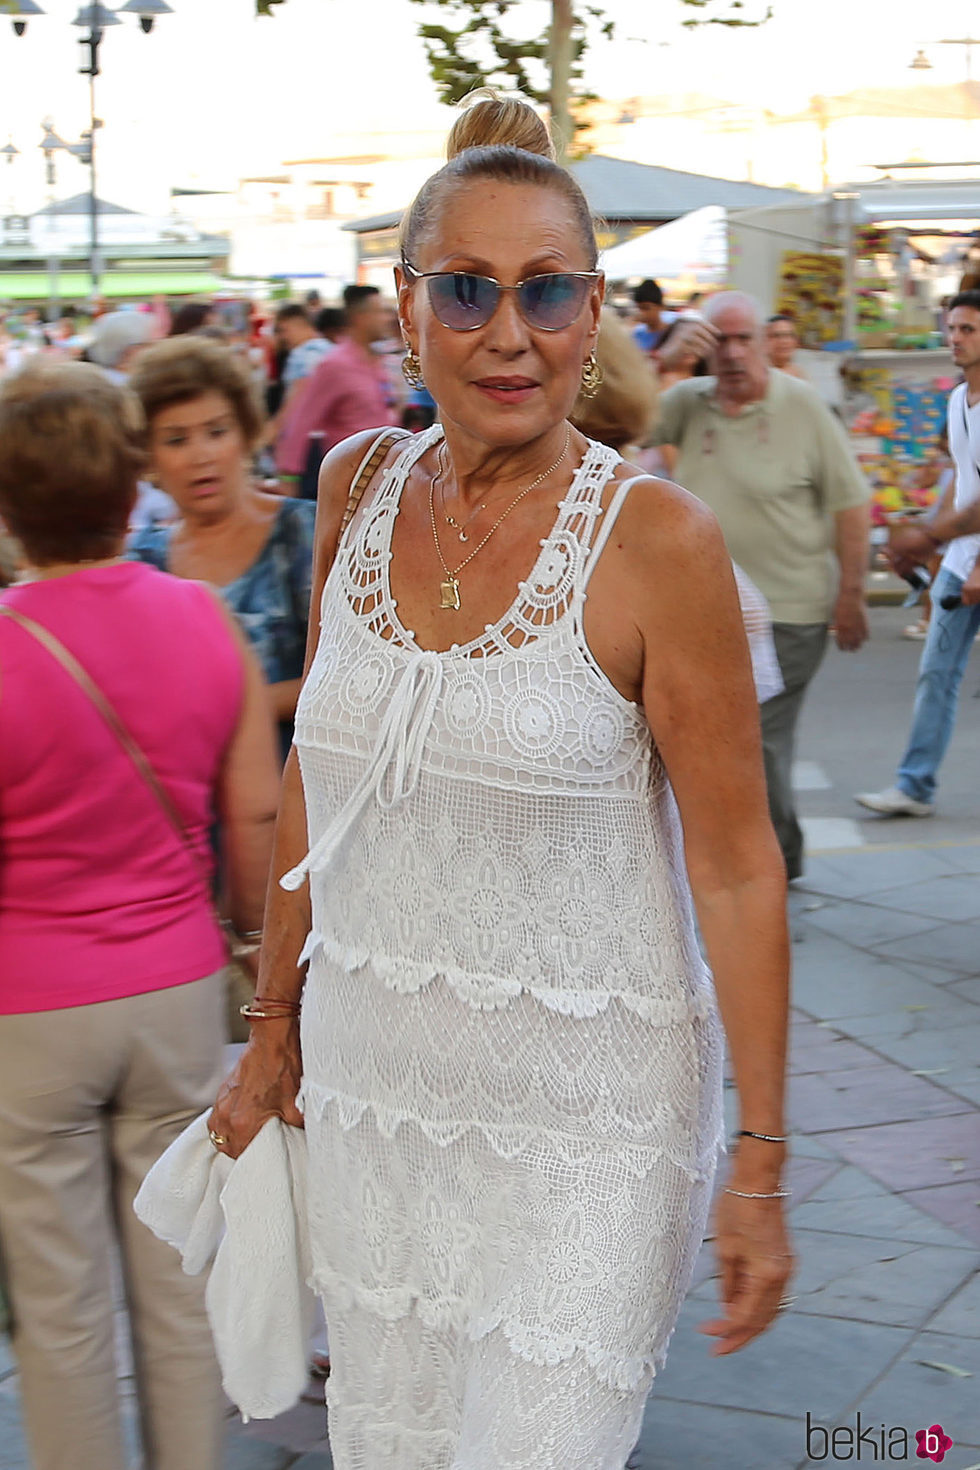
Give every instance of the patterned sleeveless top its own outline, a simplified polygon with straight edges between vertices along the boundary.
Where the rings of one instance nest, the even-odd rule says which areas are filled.
[[[310,851],[281,884],[293,890],[310,874],[313,927],[303,958],[319,953],[348,970],[367,963],[395,990],[418,992],[438,976],[476,1007],[500,1007],[523,992],[555,1012],[583,1018],[605,1011],[614,997],[646,1021],[669,1025],[714,1013],[713,991],[696,943],[677,809],[642,709],[616,692],[590,652],[582,626],[588,581],[632,481],[622,482],[603,518],[601,496],[619,460],[614,451],[591,442],[535,564],[506,614],[478,638],[440,653],[423,650],[399,620],[388,579],[393,524],[409,471],[443,431],[437,426],[411,441],[384,473],[374,497],[345,533],[324,588],[320,641],[296,711],[296,739],[306,796]]]

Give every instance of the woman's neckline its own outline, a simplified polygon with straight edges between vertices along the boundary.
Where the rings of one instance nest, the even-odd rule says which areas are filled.
[[[439,657],[464,657],[488,642],[510,621],[521,600],[523,587],[533,576],[534,571],[551,546],[568,515],[570,502],[578,503],[582,480],[606,451],[606,446],[587,437],[585,451],[557,505],[556,512],[547,536],[541,542],[526,575],[517,582],[514,596],[498,618],[488,623],[471,639],[453,644],[444,649],[423,647],[401,620],[392,591],[390,576],[392,538],[404,488],[415,465],[443,436],[441,425],[436,424],[417,438],[416,443],[408,445],[391,467],[391,481],[382,508],[387,522],[385,530],[386,545],[381,574],[386,619],[394,636],[384,641],[418,654],[434,654]],[[563,614],[546,627],[542,627],[535,635],[534,642],[561,624],[567,614]],[[523,645],[512,645],[516,653]]]
[[[218,582],[211,578],[205,579],[218,590],[223,592],[233,587],[250,575],[267,554],[274,537],[279,527],[286,505],[293,497],[280,496],[280,505],[275,507],[274,513],[270,518],[266,535],[257,553],[249,564],[236,576],[225,582]],[[173,525],[165,528],[169,532],[164,552],[164,558],[167,572],[172,571],[170,566],[173,538],[178,526]]]

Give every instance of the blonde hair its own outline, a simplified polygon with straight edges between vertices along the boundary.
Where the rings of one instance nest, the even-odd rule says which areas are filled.
[[[606,308],[602,311],[595,354],[603,373],[603,381],[593,399],[579,397],[570,415],[571,422],[588,436],[617,449],[642,441],[654,421],[658,398],[657,386],[649,363],[614,310]]]
[[[566,170],[557,164],[548,129],[531,106],[521,99],[505,99],[491,93],[478,97],[456,120],[447,143],[448,163],[427,180],[403,218],[400,231],[400,250],[403,264],[414,265],[420,242],[436,228],[444,201],[455,185],[485,179],[544,187],[561,195],[569,204],[591,269],[595,269],[598,253],[591,210],[579,185]]]
[[[502,96],[487,87],[468,94],[447,139],[447,161],[451,161],[466,149],[478,147],[511,146],[556,162],[556,153],[547,125],[524,99]]]

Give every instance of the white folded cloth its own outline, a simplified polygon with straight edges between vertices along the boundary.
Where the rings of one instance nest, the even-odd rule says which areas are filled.
[[[134,1201],[136,1214],[157,1236],[180,1251],[184,1272],[195,1276],[213,1262],[206,1290],[206,1304],[225,1390],[245,1418],[273,1418],[296,1403],[308,1380],[308,1348],[315,1298],[308,1284],[311,1266],[307,1212],[306,1143],[304,1131],[271,1117],[236,1161],[217,1151],[209,1141],[206,1112],[192,1122],[150,1169]]]

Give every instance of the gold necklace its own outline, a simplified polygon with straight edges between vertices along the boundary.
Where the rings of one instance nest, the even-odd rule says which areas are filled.
[[[479,504],[462,524],[454,518],[446,508],[444,481],[447,467],[444,458],[444,452],[446,448],[445,439],[440,444],[437,454],[438,479],[442,493],[443,513],[449,526],[457,531],[460,542],[466,543],[469,539],[466,533],[471,523],[480,513],[486,509],[486,503]]]
[[[459,610],[461,606],[458,577],[459,573],[485,546],[502,523],[521,500],[559,468],[568,451],[571,431],[569,426],[566,430],[565,442],[561,453],[554,463],[514,497],[477,546],[452,570],[447,566],[439,540],[434,504],[436,481],[445,478],[441,467],[430,482],[429,501],[430,519],[436,551],[446,577],[440,584],[440,607],[449,610]]]

